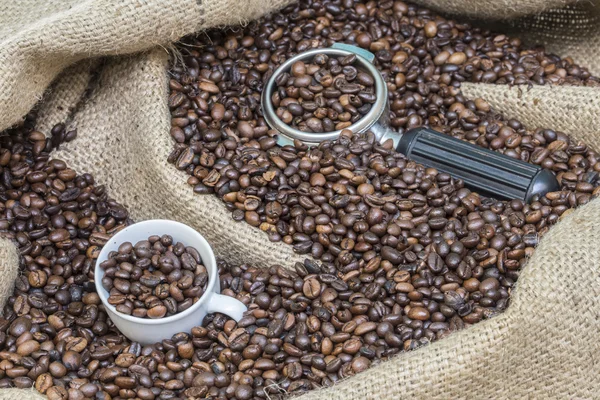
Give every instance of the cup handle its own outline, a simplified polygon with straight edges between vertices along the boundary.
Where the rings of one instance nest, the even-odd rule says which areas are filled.
[[[217,312],[225,314],[237,321],[239,321],[243,317],[243,313],[247,311],[247,307],[240,301],[232,297],[216,293],[213,293],[208,303],[207,308],[208,313],[212,313]]]

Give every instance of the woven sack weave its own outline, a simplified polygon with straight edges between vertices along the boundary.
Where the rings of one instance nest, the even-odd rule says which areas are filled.
[[[600,247],[595,233],[600,225],[600,200],[596,200],[569,215],[548,233],[523,271],[511,305],[502,315],[456,333],[441,341],[382,363],[333,387],[303,395],[303,399],[448,398],[592,398],[597,396],[600,365],[594,360],[600,349],[595,337],[600,327]],[[27,98],[19,108],[0,99],[0,127],[5,127],[18,120],[45,91],[40,111],[40,130],[47,131],[54,123],[69,120],[69,126],[78,128],[79,138],[53,155],[65,160],[78,171],[94,173],[98,182],[106,184],[112,196],[127,206],[135,220],[151,218],[171,218],[190,224],[204,234],[215,248],[217,254],[236,262],[242,261],[260,265],[281,264],[290,267],[297,259],[289,246],[269,243],[263,233],[242,223],[233,223],[224,206],[213,196],[195,196],[185,182],[186,176],[165,162],[170,147],[166,68],[169,55],[163,46],[131,56],[110,57],[99,64],[85,57],[139,51],[160,43],[165,45],[183,34],[207,27],[209,23],[183,19],[159,39],[139,34],[125,43],[119,40],[96,47],[93,39],[77,50],[55,51],[45,62],[55,61],[67,55],[74,57],[58,69],[47,68],[55,75],[66,66],[83,59],[62,73],[48,91],[44,89],[53,78],[32,79],[31,90],[18,81],[11,93]],[[600,149],[598,89],[573,87],[535,87],[531,89],[479,84],[463,84],[463,91],[468,98],[482,97],[509,116],[518,118],[531,128],[542,126],[562,130]],[[507,27],[529,26],[531,34],[524,34],[524,38],[552,38],[539,34],[553,29],[553,21],[561,23],[572,9],[562,12],[549,11],[545,15],[560,15],[562,19],[549,20],[545,17],[525,17],[507,22]],[[151,30],[145,25],[163,25],[166,21],[149,17],[145,20],[133,12],[119,21],[125,30],[134,20],[138,30]],[[44,398],[31,390],[0,390],[0,399],[23,399]],[[37,9],[45,21],[55,21],[66,13],[72,19],[84,10],[57,13],[47,4],[48,10]],[[588,53],[580,60],[575,47],[566,48],[576,61],[593,70],[599,66]],[[169,4],[194,11],[199,19],[207,13],[194,1],[176,1]],[[280,0],[246,14],[250,18],[283,4]],[[209,20],[216,25],[239,22],[240,16]],[[0,46],[0,68],[12,69],[3,56],[7,40]],[[12,29],[1,32],[10,37],[27,18],[16,19]],[[92,91],[86,91],[96,66],[99,70]],[[544,29],[531,25],[532,18],[540,18],[546,24]],[[25,60],[43,69],[44,57]],[[0,242],[0,251],[16,253],[7,242]],[[44,45],[34,41],[39,46],[33,54],[47,54]],[[120,3],[150,5],[152,1],[128,1]],[[17,264],[15,257],[8,270],[16,274]],[[97,2],[78,2],[71,10]],[[105,34],[98,41],[114,39]],[[7,87],[0,76],[0,89]],[[116,25],[107,21],[99,27]],[[589,32],[597,27],[586,25]],[[533,11],[545,11],[541,6]]]
[[[42,96],[49,84],[67,67],[80,60],[107,55],[135,53],[156,46],[165,46],[187,34],[216,26],[240,24],[283,6],[292,0],[244,0],[242,8],[237,0],[123,0],[119,1],[103,0],[21,0],[17,1],[1,0],[0,8],[0,130],[7,128],[23,117]]]

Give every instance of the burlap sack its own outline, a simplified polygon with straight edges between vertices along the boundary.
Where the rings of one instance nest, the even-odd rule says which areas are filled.
[[[505,313],[429,346],[385,362],[332,388],[303,395],[306,399],[334,398],[359,399],[392,398],[588,398],[597,397],[599,364],[594,360],[600,346],[595,339],[600,326],[600,275],[597,264],[600,251],[594,231],[600,224],[600,200],[595,200],[566,218],[550,231],[522,273],[512,304]],[[47,93],[40,110],[40,129],[47,130],[52,124],[67,119],[70,127],[78,128],[79,137],[54,155],[68,161],[75,169],[93,173],[99,182],[106,184],[112,195],[130,209],[134,219],[171,218],[190,224],[207,236],[218,254],[235,262],[242,261],[263,265],[278,263],[289,267],[297,257],[288,246],[268,243],[264,234],[244,224],[233,223],[224,207],[214,196],[196,196],[185,183],[186,176],[164,161],[172,145],[168,134],[169,117],[166,105],[167,80],[164,72],[168,56],[166,50],[159,48],[136,56],[110,58],[102,64],[92,91],[84,96],[94,65],[88,62],[78,63],[62,75]],[[509,115],[519,118],[532,128],[538,126],[560,128],[599,149],[600,135],[594,107],[598,108],[597,89],[560,87],[527,89],[464,84],[463,89],[468,97],[482,96]],[[0,391],[0,398],[30,398],[32,391]],[[88,52],[93,55],[122,52],[114,49],[110,52]]]
[[[122,0],[118,1],[104,0],[17,0],[1,0],[0,5],[0,125],[0,130],[7,128],[23,117],[42,96],[45,90],[62,70],[80,60],[106,55],[135,53],[156,46],[165,46],[187,34],[214,26],[239,24],[278,8],[292,0],[244,0],[242,8],[237,0]]]

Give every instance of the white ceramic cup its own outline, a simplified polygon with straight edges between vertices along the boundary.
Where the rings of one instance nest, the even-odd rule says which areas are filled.
[[[193,327],[201,325],[204,318],[208,313],[219,312],[229,316],[237,321],[241,319],[247,308],[243,303],[231,297],[220,294],[220,283],[215,256],[208,242],[196,231],[190,227],[179,222],[167,220],[149,220],[133,224],[120,231],[110,239],[103,248],[97,260],[95,268],[95,284],[97,292],[110,318],[118,329],[131,340],[146,345],[169,339],[175,334],[181,332],[190,332]],[[131,242],[134,246],[138,241],[147,240],[150,235],[172,235],[174,243],[181,242],[186,246],[194,247],[199,253],[208,272],[209,278],[207,287],[201,298],[188,309],[175,315],[159,319],[138,318],[118,312],[107,300],[109,294],[104,288],[101,282],[105,272],[99,267],[103,261],[107,260],[110,252],[117,251],[119,246],[125,242]]]

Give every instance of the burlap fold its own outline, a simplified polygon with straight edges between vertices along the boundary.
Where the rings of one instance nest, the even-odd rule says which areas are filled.
[[[0,315],[4,307],[9,296],[12,294],[15,280],[18,276],[19,254],[15,245],[8,239],[1,238],[0,236]]]
[[[237,0],[119,0],[51,0],[47,1],[31,0],[3,0],[0,4],[0,105],[0,130],[7,128],[23,117],[42,96],[44,91],[62,70],[80,60],[98,56],[134,53],[157,46],[165,46],[187,34],[214,26],[238,24],[258,17],[291,2],[291,0],[244,0],[242,8]]]
[[[106,62],[97,78],[96,88],[70,118],[69,128],[77,128],[78,139],[62,147],[52,155],[64,160],[74,169],[92,173],[99,182],[106,185],[111,195],[129,209],[132,217],[135,221],[163,218],[177,220],[193,227],[206,237],[217,255],[237,263],[250,263],[263,266],[278,264],[293,266],[294,261],[302,261],[305,257],[294,254],[291,247],[282,243],[271,243],[263,232],[245,223],[236,223],[221,201],[214,195],[197,196],[186,182],[188,176],[166,162],[172,147],[172,139],[168,133],[170,128],[170,114],[165,100],[168,94],[166,70],[168,55],[165,50],[160,48],[134,57],[119,57]],[[79,81],[82,76],[89,76],[89,64],[83,63],[65,75],[51,88],[50,94],[40,109],[40,126],[48,128],[55,122],[52,111],[67,106],[64,101],[68,97],[72,103],[77,104],[82,100],[71,98],[72,91],[68,90],[62,95],[62,89],[70,87],[68,81],[74,81],[72,86],[82,93]]]

